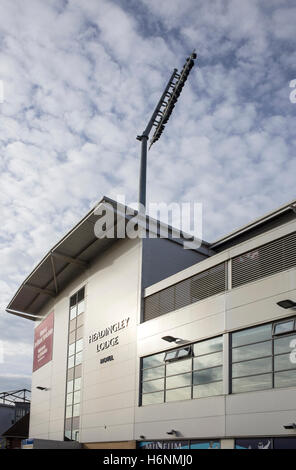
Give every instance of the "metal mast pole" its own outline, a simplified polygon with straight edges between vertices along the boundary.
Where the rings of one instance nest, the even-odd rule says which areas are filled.
[[[137,136],[137,140],[141,141],[141,157],[140,168],[139,191],[139,202],[145,209],[146,205],[146,192],[147,158],[147,151],[149,135],[152,128],[158,116],[162,116],[161,107],[167,104],[165,100],[169,95],[170,97],[169,89],[174,86],[173,80],[179,76],[177,73],[177,69],[174,70],[160,99],[155,109],[147,126],[142,135]]]
[[[153,125],[157,127],[151,140],[149,149],[160,137],[170,116],[191,70],[194,65],[194,61],[197,57],[194,50],[190,57],[187,58],[180,75],[175,67],[174,70],[160,99],[145,130],[141,135],[137,136],[137,140],[141,141],[141,158],[140,167],[139,190],[139,213],[146,215],[146,190],[147,168],[147,151],[149,135]]]

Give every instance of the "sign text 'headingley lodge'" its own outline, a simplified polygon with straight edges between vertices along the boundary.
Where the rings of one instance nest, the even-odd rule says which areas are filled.
[[[89,335],[89,344],[96,342],[104,338],[104,341],[97,344],[97,353],[119,344],[119,335],[110,337],[112,338],[107,338],[109,336],[119,332],[129,326],[130,317],[127,317],[103,329],[93,333]]]

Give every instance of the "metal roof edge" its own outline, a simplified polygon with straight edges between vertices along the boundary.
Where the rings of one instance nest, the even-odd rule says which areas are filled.
[[[218,246],[228,241],[233,239],[242,234],[254,228],[259,226],[281,214],[293,209],[296,213],[296,200],[292,200],[291,202],[285,204],[274,210],[269,212],[245,225],[216,240],[210,244],[210,249],[214,249]]]

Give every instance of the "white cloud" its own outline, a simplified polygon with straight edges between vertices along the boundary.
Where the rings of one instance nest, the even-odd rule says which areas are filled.
[[[1,271],[0,296],[2,308],[6,305],[20,283],[50,247],[83,216],[90,206],[104,194],[114,197],[125,193],[127,201],[137,198],[140,145],[135,138],[144,128],[174,67],[180,68],[193,48],[197,49],[198,59],[163,135],[148,155],[148,197],[154,201],[198,201],[204,204],[204,238],[211,240],[295,197],[295,107],[289,101],[289,81],[295,78],[295,7],[290,0],[249,0],[214,0],[210,3],[199,0],[99,0],[54,0],[42,1],[2,0],[0,22],[0,80],[4,81],[5,100],[1,107],[0,133],[1,209]],[[0,317],[0,340],[8,341],[12,350],[20,343],[31,349],[32,323],[3,313]],[[10,354],[6,374],[31,374],[31,360],[26,352],[20,367]],[[9,385],[0,378],[0,388]]]

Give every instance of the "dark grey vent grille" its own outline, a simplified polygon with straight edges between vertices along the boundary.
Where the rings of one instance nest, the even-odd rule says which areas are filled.
[[[232,287],[237,287],[252,281],[269,276],[296,266],[296,231],[286,236],[259,247],[242,255],[238,256],[232,260]]]
[[[144,321],[147,321],[169,312],[173,311],[214,295],[226,291],[226,264],[222,263],[207,270],[184,280],[174,285],[160,291],[145,298],[144,307]]]

